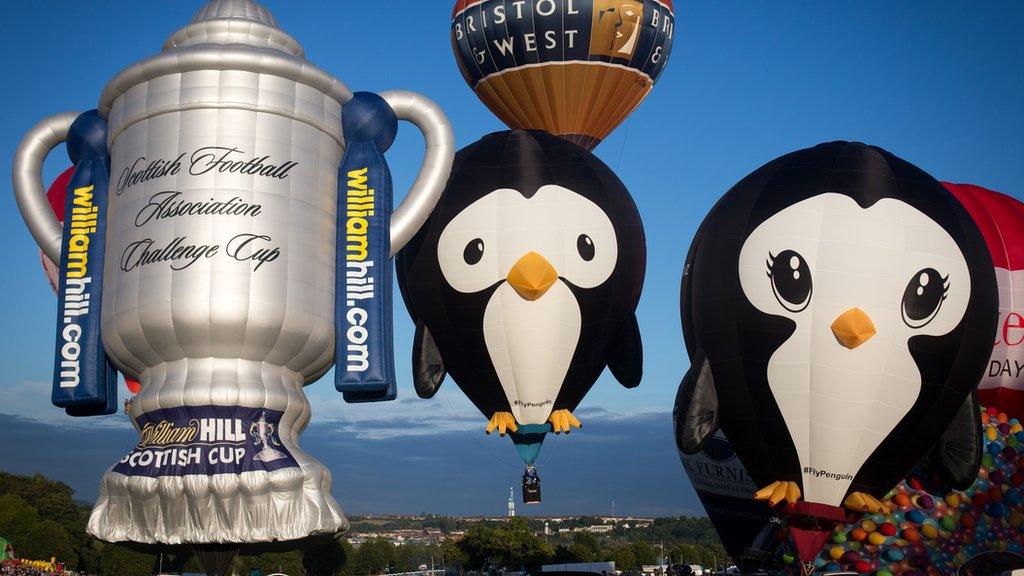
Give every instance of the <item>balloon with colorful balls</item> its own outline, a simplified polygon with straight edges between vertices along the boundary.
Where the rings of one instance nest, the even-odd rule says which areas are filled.
[[[844,570],[880,576],[942,576],[954,574],[974,558],[989,557],[1006,569],[1024,568],[1024,429],[1020,420],[994,408],[982,410],[981,418],[984,434],[984,453],[976,482],[964,492],[937,488],[931,475],[921,468],[898,486],[885,500],[892,510],[889,514],[867,514],[859,522],[838,526],[832,533],[827,546],[815,560],[816,568],[826,572]]]
[[[992,355],[976,391],[983,404],[991,405],[981,412],[984,451],[976,481],[965,491],[946,489],[922,466],[887,496],[890,513],[869,515],[857,522],[837,527],[824,550],[814,561],[817,571],[851,570],[862,574],[893,575],[1001,574],[1024,567],[1024,430],[1021,421],[1024,417],[1024,329],[1024,204],[1013,197],[974,185],[942,183],[967,210],[984,237],[991,256],[999,288],[999,318]],[[794,551],[781,553],[779,560],[789,565],[797,561]]]

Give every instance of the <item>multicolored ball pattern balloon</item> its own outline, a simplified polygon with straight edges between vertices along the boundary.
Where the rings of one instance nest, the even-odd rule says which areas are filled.
[[[866,514],[858,523],[838,526],[831,536],[829,543],[815,561],[817,567],[826,571],[852,570],[858,573],[880,576],[943,576],[955,573],[957,568],[976,555],[990,551],[1012,552],[1024,556],[1024,427],[1019,420],[991,408],[982,410],[985,451],[978,477],[973,485],[965,491],[928,492],[919,476],[912,476],[898,486],[886,499],[891,508],[891,514]]]

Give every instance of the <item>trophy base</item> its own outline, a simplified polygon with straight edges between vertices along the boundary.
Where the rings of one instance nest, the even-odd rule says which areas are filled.
[[[104,475],[98,500],[89,519],[88,533],[105,541],[171,545],[289,541],[317,534],[334,534],[346,530],[349,524],[331,493],[332,476],[328,470],[299,447],[297,438],[309,421],[310,407],[302,391],[303,375],[282,367],[233,359],[206,359],[185,359],[143,372],[141,392],[132,405],[131,415],[141,434],[138,445]],[[229,365],[237,370],[237,378],[230,386],[223,383],[224,369]],[[213,399],[230,399],[238,404],[214,405]],[[242,403],[255,398],[263,399],[263,403]]]

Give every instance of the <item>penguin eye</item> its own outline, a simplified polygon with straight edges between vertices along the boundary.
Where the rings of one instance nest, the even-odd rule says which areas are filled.
[[[577,250],[581,258],[585,261],[592,261],[595,256],[595,246],[593,241],[587,234],[580,234],[577,239]]]
[[[484,241],[480,238],[475,238],[466,245],[463,252],[463,257],[465,262],[470,265],[475,265],[482,259],[484,252]]]
[[[902,308],[903,319],[906,325],[915,329],[925,326],[934,319],[947,295],[949,287],[948,276],[943,277],[934,268],[927,268],[921,270],[913,275],[908,284],[903,295]]]
[[[779,303],[787,310],[791,312],[800,312],[807,308],[810,302],[812,290],[812,281],[809,266],[801,255],[791,250],[784,250],[776,256],[769,253],[767,264],[768,269],[767,274],[771,280],[774,294]]]

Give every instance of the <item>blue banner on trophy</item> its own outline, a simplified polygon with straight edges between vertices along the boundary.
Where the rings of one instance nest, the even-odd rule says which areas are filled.
[[[234,406],[197,406],[169,408],[141,414],[136,420],[140,434],[138,445],[114,466],[113,471],[128,476],[145,476],[152,477],[198,475],[233,474],[256,471],[268,471],[298,467],[297,463],[281,441],[278,431],[282,412],[268,409],[256,409]]]
[[[57,319],[54,370],[51,400],[54,405],[63,408],[72,416],[110,414],[117,411],[117,372],[106,356],[101,337],[101,312],[108,185],[109,181],[109,158],[106,147],[106,121],[93,110],[80,115],[70,127],[67,148],[75,168],[66,193],[59,274]]]
[[[336,347],[335,386],[349,403],[393,400],[397,397],[392,340],[392,272],[390,258],[390,227],[392,199],[392,180],[384,154],[395,138],[398,123],[394,112],[379,95],[360,91],[342,108],[342,121],[347,147],[339,172],[338,251],[336,262]]]

